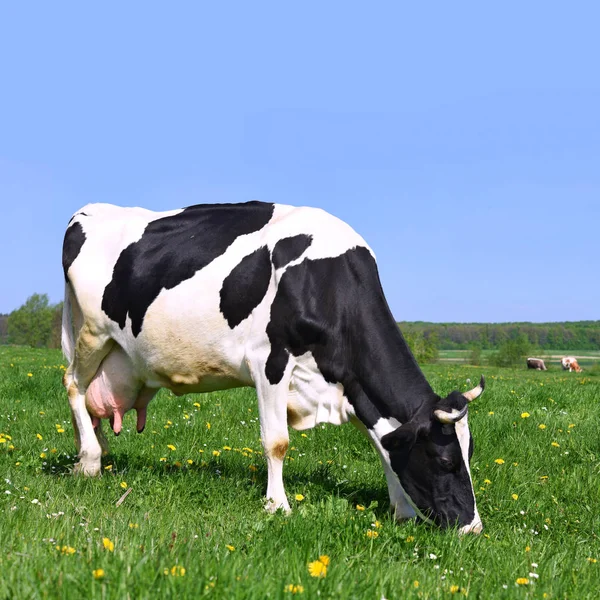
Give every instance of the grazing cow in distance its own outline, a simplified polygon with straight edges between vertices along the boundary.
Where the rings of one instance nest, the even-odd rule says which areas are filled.
[[[527,365],[528,369],[533,369],[537,370],[546,371],[547,369],[545,365],[544,360],[537,358],[527,358]]]
[[[575,357],[571,356],[566,356],[561,359],[562,370],[567,370],[570,372],[578,372],[576,373],[583,372],[577,361]]]
[[[143,431],[148,404],[162,386],[178,395],[252,385],[257,391],[261,437],[268,466],[267,510],[290,509],[283,485],[282,468],[289,442],[288,425],[300,431],[325,422],[340,424],[350,421],[367,434],[380,456],[386,476],[392,508],[399,519],[417,517],[444,527],[457,525],[462,533],[482,531],[469,468],[473,445],[467,419],[468,404],[482,393],[485,380],[468,392],[455,391],[442,398],[431,389],[407,345],[384,298],[373,251],[350,226],[320,209],[253,202],[243,204],[199,205],[163,212],[101,204],[88,205],[71,217],[63,244],[63,267],[66,281],[62,339],[63,350],[70,363],[63,379],[70,403],[79,459],[74,471],[88,475],[100,474],[102,449],[106,449],[101,419],[109,419],[115,435],[121,431],[123,415],[132,408],[137,411],[137,430]]]

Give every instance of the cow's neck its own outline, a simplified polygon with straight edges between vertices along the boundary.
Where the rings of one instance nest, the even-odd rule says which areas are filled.
[[[429,409],[437,398],[413,356],[395,321],[392,327],[386,327],[383,335],[373,335],[373,329],[361,341],[361,356],[357,394],[355,409],[357,415],[366,426],[370,428],[380,419],[394,419],[400,423],[408,422],[418,412]]]

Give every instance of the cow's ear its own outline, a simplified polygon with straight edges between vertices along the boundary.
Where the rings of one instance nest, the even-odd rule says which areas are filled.
[[[400,451],[404,452],[408,452],[412,447],[416,441],[419,431],[419,427],[416,423],[409,421],[382,437],[380,441],[384,449],[385,449],[389,452],[393,451],[396,452]]]

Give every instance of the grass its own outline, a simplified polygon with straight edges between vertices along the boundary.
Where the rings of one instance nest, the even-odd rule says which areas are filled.
[[[247,389],[178,398],[163,390],[151,404],[145,434],[135,434],[134,414],[126,415],[123,433],[117,439],[110,432],[111,454],[103,458],[103,476],[92,480],[71,476],[74,450],[68,405],[61,383],[63,359],[58,351],[0,347],[0,466],[4,488],[0,492],[0,598],[287,598],[299,595],[309,598],[442,598],[464,595],[476,598],[597,598],[600,579],[600,463],[599,416],[600,376],[557,371],[533,372],[453,365],[427,366],[425,371],[435,390],[442,395],[456,388],[464,390],[484,372],[488,389],[473,405],[469,418],[476,446],[471,468],[485,535],[464,537],[413,523],[395,524],[388,514],[387,490],[380,463],[367,441],[351,426],[320,426],[303,434],[292,431],[284,478],[293,515],[267,515],[262,508],[267,475],[261,452],[254,390]],[[331,558],[324,578],[311,577],[307,566],[322,554]],[[127,487],[133,490],[119,507],[115,505]],[[114,544],[113,552],[103,546],[104,537]],[[92,572],[103,568],[104,576],[96,580]]]

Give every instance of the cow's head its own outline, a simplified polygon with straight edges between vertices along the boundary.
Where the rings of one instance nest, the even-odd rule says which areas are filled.
[[[485,382],[482,376],[479,386],[463,394],[456,391],[441,399],[427,413],[418,413],[414,418],[383,437],[380,444],[388,451],[391,465],[411,503],[422,515],[443,527],[458,525],[461,532],[480,532],[482,527],[476,507],[469,465],[473,449],[473,443],[467,422],[467,411],[468,403],[479,396],[484,388]]]

